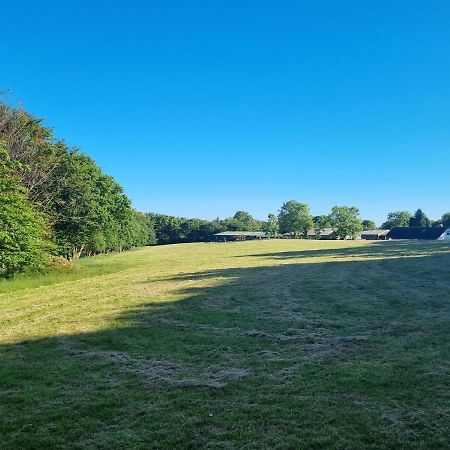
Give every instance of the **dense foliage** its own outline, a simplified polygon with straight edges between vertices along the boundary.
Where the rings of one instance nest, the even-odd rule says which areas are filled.
[[[0,102],[0,138],[3,143],[1,173],[2,181],[1,212],[2,245],[6,246],[8,242],[15,242],[14,263],[3,247],[1,252],[2,270],[11,273],[38,265],[43,259],[43,247],[40,243],[45,234],[52,243],[54,253],[72,259],[104,252],[125,250],[132,247],[156,243],[148,217],[133,210],[130,201],[124,193],[122,188],[111,176],[105,175],[92,159],[75,149],[67,147],[65,143],[55,138],[51,130],[43,126],[40,121],[21,109],[14,109]],[[19,233],[11,240],[6,233]],[[18,235],[26,237],[26,242],[19,239]],[[8,257],[8,270],[5,264]]]
[[[431,221],[421,209],[418,209],[415,213],[409,220],[409,226],[412,227],[427,227],[431,226]]]
[[[351,206],[335,206],[328,215],[311,216],[308,205],[294,200],[290,200],[282,205],[277,215],[270,213],[266,221],[260,221],[254,218],[247,211],[238,211],[231,217],[224,219],[215,219],[211,221],[194,218],[188,218],[152,213],[147,214],[150,224],[150,228],[153,238],[149,243],[166,244],[189,242],[206,242],[215,240],[214,234],[225,231],[263,231],[270,237],[276,237],[280,235],[305,238],[311,230],[317,231],[307,237],[319,237],[320,231],[325,228],[334,228],[334,236],[340,239],[355,239],[362,230],[370,230],[378,228],[373,220],[361,220],[358,208]],[[400,211],[389,213],[388,220],[381,226],[386,229],[398,226],[422,226],[439,225],[450,226],[450,213],[445,213],[439,221],[431,223],[424,213],[419,209],[413,217],[408,211]],[[417,223],[423,223],[426,225],[413,225]]]
[[[450,227],[450,212],[443,214],[441,218],[433,221],[429,219],[425,213],[419,207],[413,215],[407,211],[396,211],[388,213],[387,220],[381,226],[381,228],[386,229],[390,229],[396,227],[424,227],[437,226]]]
[[[49,246],[45,239],[46,229],[44,216],[38,212],[31,202],[27,200],[24,189],[20,183],[20,179],[16,174],[21,168],[19,163],[12,160],[0,142],[0,262],[0,276],[10,276],[16,272],[41,265],[45,258],[45,253]]]
[[[313,220],[314,228],[319,229],[327,228],[332,227],[332,225],[331,220],[329,215],[317,215],[319,216],[314,216],[312,220]]]
[[[279,232],[279,224],[278,217],[274,214],[270,213],[266,222],[263,223],[262,227],[262,231],[263,231],[268,235],[273,237],[277,235]]]
[[[395,211],[388,214],[386,222],[383,223],[382,226],[383,229],[390,229],[396,227],[406,227],[409,225],[409,221],[411,217],[411,214],[407,211]]]
[[[443,214],[441,221],[441,224],[445,227],[450,227],[450,212]]]
[[[292,232],[295,238],[299,235],[306,237],[307,232],[314,226],[313,221],[307,204],[301,203],[294,200],[289,201],[284,203],[281,208],[278,215],[278,221],[281,233]]]
[[[374,221],[370,220],[363,220],[362,223],[362,227],[364,231],[371,230],[373,230],[377,228],[377,227]]]
[[[362,222],[359,218],[359,211],[356,207],[338,206],[334,206],[331,211],[330,218],[332,223],[335,228],[335,235],[341,239],[345,239],[350,238],[355,239],[362,230],[363,228]]]
[[[210,241],[214,240],[214,234],[224,231],[260,231],[266,223],[254,219],[247,211],[237,211],[232,217],[224,219],[217,219],[210,221],[194,218],[190,219],[186,218],[154,213],[149,213],[148,216],[150,220],[156,236],[156,242],[159,244],[168,244],[186,242],[195,242]]]

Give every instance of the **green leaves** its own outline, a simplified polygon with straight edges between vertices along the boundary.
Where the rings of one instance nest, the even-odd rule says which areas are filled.
[[[278,215],[279,226],[282,233],[289,232],[293,232],[296,236],[299,234],[306,236],[308,231],[313,227],[313,221],[307,204],[301,203],[294,200],[289,201],[284,203],[281,208]]]
[[[405,227],[409,226],[409,221],[411,217],[410,212],[406,211],[395,211],[388,214],[386,222],[383,223],[382,226],[383,229],[390,229],[396,227]]]
[[[330,219],[335,229],[335,235],[341,239],[345,239],[350,238],[355,239],[359,235],[363,228],[362,223],[359,217],[359,212],[358,208],[354,207],[340,206],[333,207],[330,215]]]
[[[0,276],[10,276],[15,273],[38,267],[45,259],[49,244],[45,241],[46,227],[44,216],[27,200],[24,189],[20,184],[20,180],[15,173],[21,166],[10,158],[9,153],[0,145]]]
[[[362,222],[363,230],[365,231],[369,230],[373,230],[377,228],[377,227],[374,221],[370,220],[363,220]]]
[[[16,110],[0,102],[0,137],[4,142],[0,164],[1,175],[0,192],[0,243],[1,247],[0,274],[13,273],[32,266],[39,266],[49,248],[48,241],[42,246],[42,236],[46,235],[55,244],[51,251],[70,259],[102,252],[119,251],[136,246],[142,246],[155,241],[151,222],[145,216],[134,211],[122,188],[111,176],[105,175],[92,159],[75,149],[68,148],[63,141],[58,141],[49,129],[42,126],[40,121],[22,110]]]
[[[266,222],[263,223],[262,229],[267,235],[271,236],[275,236],[278,234],[279,230],[279,225],[277,216],[273,214],[268,214],[268,218]]]
[[[443,214],[441,221],[442,225],[445,227],[450,227],[450,212]]]
[[[66,163],[60,166],[59,175],[65,181],[65,185],[62,189],[54,215],[56,219],[54,224],[55,238],[63,255],[70,258],[76,258],[84,254],[90,255],[110,251],[121,251],[136,246],[142,246],[148,244],[151,224],[143,215],[139,215],[131,207],[131,203],[124,193],[122,187],[110,176],[103,174],[100,169],[92,159],[80,153],[70,153],[65,156]]]
[[[431,226],[431,222],[424,212],[421,209],[417,209],[417,210],[414,215],[409,220],[409,226],[412,227],[427,227]]]

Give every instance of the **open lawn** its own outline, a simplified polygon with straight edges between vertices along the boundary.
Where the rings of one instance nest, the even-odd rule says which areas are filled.
[[[81,260],[82,269],[71,273],[0,282],[0,447],[25,449],[52,448],[227,448],[427,449],[450,448],[450,245],[443,242],[359,242],[278,240],[214,244],[186,244],[146,248],[124,253]]]

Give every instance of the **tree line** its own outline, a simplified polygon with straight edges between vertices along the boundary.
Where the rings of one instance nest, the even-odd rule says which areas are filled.
[[[68,259],[74,259],[103,252],[119,251],[156,242],[149,216],[132,209],[130,200],[125,194],[122,188],[111,176],[104,174],[100,168],[92,159],[75,148],[69,148],[63,141],[56,139],[50,129],[42,125],[41,121],[21,109],[12,108],[4,103],[0,104],[0,275],[7,276],[23,270],[40,266],[48,259],[48,255],[59,255]]]
[[[407,211],[398,211],[392,212],[388,214],[387,219],[381,226],[382,229],[390,229],[396,227],[424,227],[437,226],[450,227],[450,212],[444,213],[440,219],[436,220],[430,220],[424,212],[419,207],[413,215]]]
[[[308,205],[291,199],[283,204],[277,214],[269,214],[266,221],[258,220],[252,217],[250,213],[245,211],[238,211],[231,217],[224,219],[217,219],[210,221],[198,219],[191,219],[153,213],[148,214],[153,226],[157,244],[167,244],[183,242],[215,241],[214,234],[226,231],[261,231],[272,237],[288,233],[294,238],[306,238],[310,230],[316,230],[318,234],[323,228],[330,227],[334,228],[337,238],[356,238],[362,230],[377,228],[372,220],[360,220],[359,211],[356,207],[340,206],[335,206],[328,215],[313,216]]]
[[[255,219],[247,211],[238,211],[231,217],[224,219],[217,218],[211,221],[194,218],[188,218],[152,213],[147,214],[151,224],[156,244],[169,244],[187,242],[215,241],[214,234],[226,231],[262,231],[272,237],[288,233],[294,238],[306,238],[308,235],[314,237],[314,232],[319,236],[320,231],[326,228],[333,228],[335,237],[342,239],[355,238],[360,235],[361,231],[378,229],[374,220],[361,219],[358,208],[351,206],[334,206],[328,215],[311,215],[309,205],[291,199],[283,204],[277,214],[271,212],[265,221]],[[422,212],[419,208],[414,214],[404,211],[390,212],[386,221],[381,225],[381,229],[389,229],[394,227],[433,226],[441,226],[450,227],[450,213],[445,213],[440,220],[432,221]]]

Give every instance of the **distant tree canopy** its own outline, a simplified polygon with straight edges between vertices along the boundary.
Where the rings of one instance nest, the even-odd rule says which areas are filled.
[[[319,215],[313,217],[313,225],[316,229],[320,230],[324,228],[330,228],[332,225],[331,220],[329,215]]]
[[[431,224],[430,220],[421,209],[418,209],[415,213],[409,220],[409,226],[412,227],[429,227]]]
[[[238,211],[231,217],[224,219],[216,219],[212,221],[185,218],[153,213],[147,215],[152,225],[150,229],[154,230],[157,244],[170,244],[188,242],[194,242],[215,241],[214,234],[225,231],[263,231],[269,236],[275,237],[280,233],[292,233],[294,237],[306,237],[308,232],[312,229],[320,230],[326,227],[333,227],[337,229],[337,235],[355,238],[362,229],[362,223],[359,217],[359,209],[352,207],[335,207],[330,215],[326,215],[311,217],[308,205],[292,200],[283,204],[278,215],[270,214],[265,222],[253,218],[247,211]],[[372,229],[376,228],[374,222],[366,220],[366,225]]]
[[[450,212],[444,213],[441,219],[441,222],[442,226],[446,227],[450,227]]]
[[[308,231],[313,227],[313,222],[308,205],[294,200],[289,201],[284,203],[279,211],[278,218],[279,226],[281,233],[292,232],[296,238],[299,235],[306,236]]]
[[[450,222],[450,213],[444,214],[441,219],[433,221],[430,220],[423,211],[419,207],[416,211],[413,216],[407,211],[397,211],[389,213],[386,221],[382,225],[382,229],[390,229],[396,227],[419,227],[442,226],[449,226],[445,224]]]
[[[268,216],[267,221],[263,223],[262,227],[262,231],[264,231],[267,235],[271,236],[275,236],[278,234],[279,230],[279,225],[277,216],[275,214],[270,213]]]
[[[194,242],[209,241],[213,239],[213,234],[220,228],[214,222],[198,219],[190,219],[155,213],[149,213],[147,216],[150,221],[151,227],[154,231],[154,239],[157,244],[169,244],[185,242]]]
[[[405,227],[409,226],[409,223],[411,216],[410,212],[406,211],[395,211],[388,214],[386,222],[383,223],[381,229],[390,229],[396,227]]]
[[[226,230],[233,231],[238,231],[236,230],[245,231],[257,231],[261,229],[262,223],[253,218],[249,212],[243,211],[237,211],[231,218],[225,219],[226,225]]]
[[[376,229],[377,227],[374,221],[370,220],[363,220],[362,223],[363,231],[372,230]]]
[[[349,237],[355,239],[362,230],[362,223],[359,217],[359,212],[358,208],[354,207],[340,206],[334,206],[331,211],[330,217],[332,224],[335,229],[336,236],[342,239],[346,239]]]
[[[194,218],[192,219],[154,213],[150,213],[147,215],[151,223],[151,228],[154,229],[156,242],[158,244],[170,244],[186,242],[201,242],[214,240],[214,234],[223,231],[260,231],[264,223],[253,218],[248,212],[242,211],[237,211],[232,217],[224,219],[217,219],[210,221]]]

